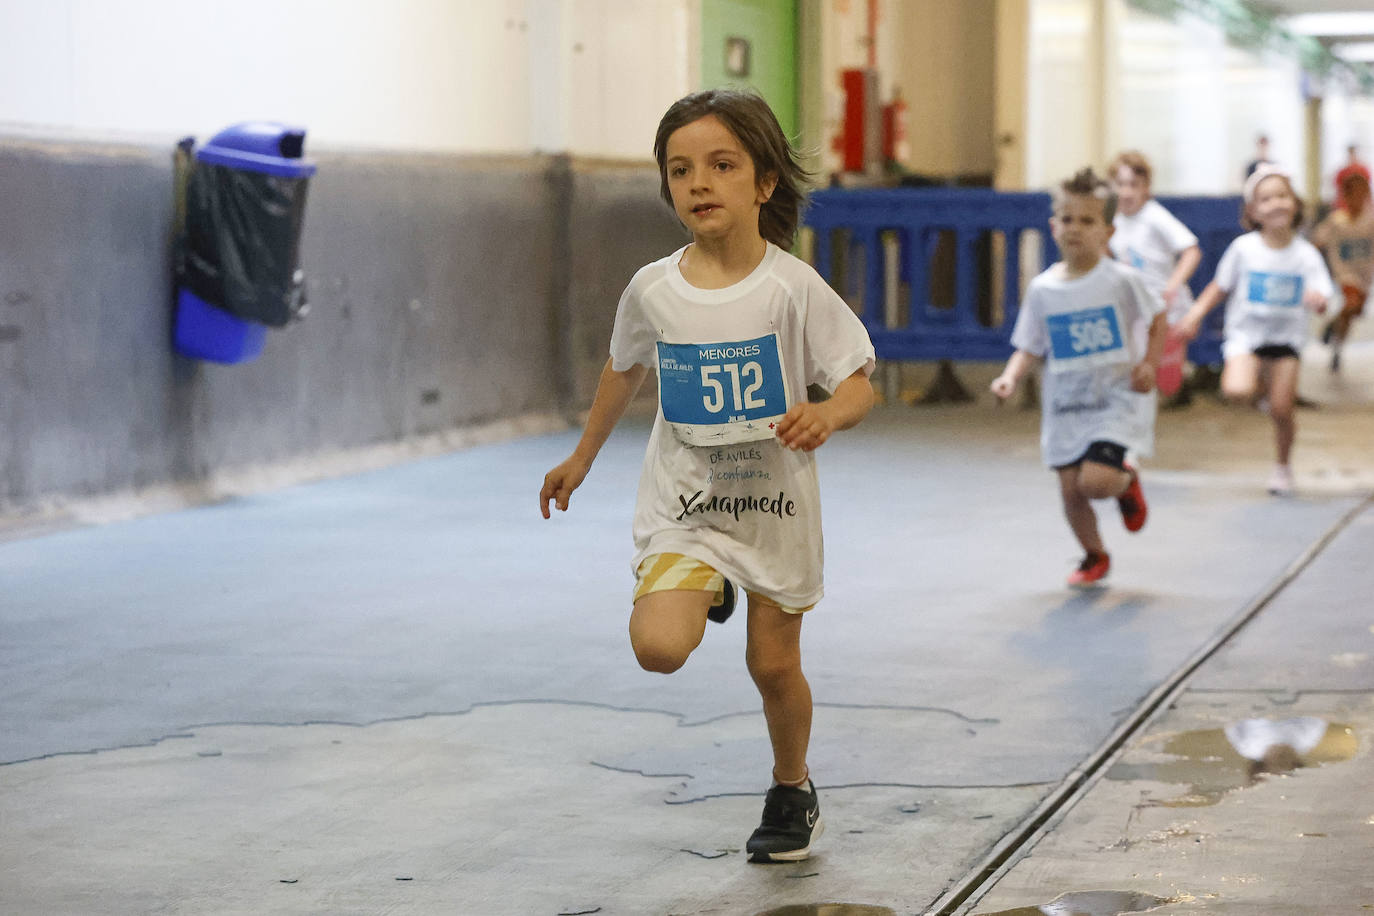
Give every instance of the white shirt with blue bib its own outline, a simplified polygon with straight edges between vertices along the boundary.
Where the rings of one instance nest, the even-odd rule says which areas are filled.
[[[1149,198],[1132,217],[1118,211],[1113,219],[1114,231],[1109,242],[1110,249],[1117,260],[1142,272],[1154,293],[1161,295],[1176,266],[1178,256],[1199,243],[1196,235],[1156,200]],[[1178,321],[1194,303],[1191,291],[1186,283],[1178,289],[1173,306],[1169,310],[1170,322]]]
[[[1139,393],[1131,390],[1131,370],[1146,356],[1149,325],[1164,308],[1161,299],[1150,289],[1138,271],[1103,257],[1089,273],[1069,279],[1062,264],[1053,265],[1030,282],[1010,339],[1013,347],[1044,359],[1041,438],[1043,461],[1052,468],[1078,461],[1093,441],[1113,441],[1142,456],[1152,455],[1156,406],[1155,392]]]
[[[659,381],[659,409],[644,460],[634,520],[635,570],[646,555],[679,552],[711,565],[739,585],[789,608],[817,603],[823,592],[819,487],[814,454],[786,449],[776,439],[774,426],[791,405],[805,401],[809,384],[831,391],[856,371],[872,372],[875,350],[859,318],[808,264],[770,244],[759,266],[742,280],[724,289],[698,289],[685,281],[678,266],[685,248],[638,271],[620,299],[611,341],[612,369],[623,372],[638,364],[655,367]]]
[[[1331,279],[1320,253],[1305,239],[1297,237],[1284,249],[1275,249],[1266,244],[1258,231],[1236,238],[1223,254],[1213,280],[1229,295],[1225,311],[1223,356],[1227,358],[1252,352],[1261,346],[1286,345],[1300,351],[1306,342],[1312,315],[1302,304],[1303,295],[1309,288],[1329,298],[1333,291]]]

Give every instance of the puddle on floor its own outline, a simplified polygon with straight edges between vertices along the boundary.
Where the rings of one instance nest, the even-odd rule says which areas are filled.
[[[1289,720],[1244,720],[1224,728],[1196,730],[1155,739],[1163,742],[1160,752],[1173,756],[1175,760],[1146,763],[1117,763],[1106,772],[1106,778],[1121,781],[1144,780],[1189,786],[1189,792],[1176,798],[1153,800],[1148,804],[1166,807],[1202,807],[1217,804],[1227,793],[1256,784],[1268,774],[1285,774],[1301,768],[1341,762],[1351,759],[1358,749],[1358,738],[1348,725],[1306,718]]]
[[[1136,892],[1116,891],[1085,891],[1062,894],[1050,903],[1001,911],[978,913],[974,916],[1122,916],[1126,914],[1143,913],[1178,900],[1172,898],[1164,898]]]
[[[836,903],[790,905],[759,912],[756,916],[895,916],[895,911],[887,907],[858,904]]]

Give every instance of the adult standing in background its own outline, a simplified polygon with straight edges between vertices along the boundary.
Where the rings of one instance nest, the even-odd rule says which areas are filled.
[[[1261,164],[1272,164],[1269,151],[1269,138],[1264,134],[1259,134],[1256,141],[1256,157],[1247,164],[1243,178],[1248,179]]]

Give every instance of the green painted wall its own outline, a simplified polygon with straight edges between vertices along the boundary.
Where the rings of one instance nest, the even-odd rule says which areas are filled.
[[[796,62],[797,0],[701,0],[702,59],[701,66],[702,88],[736,87],[757,89],[770,104],[788,136],[794,138],[798,135],[798,100]],[[749,43],[749,73],[744,76],[735,76],[727,71],[727,40],[731,38],[742,38]]]

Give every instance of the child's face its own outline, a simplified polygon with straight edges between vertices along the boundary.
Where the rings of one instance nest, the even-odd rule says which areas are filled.
[[[1252,218],[1261,230],[1286,230],[1291,229],[1297,206],[1297,201],[1287,180],[1278,174],[1264,178],[1259,182],[1255,189],[1253,200],[1250,206]]]
[[[1105,252],[1113,227],[1103,219],[1105,203],[1102,199],[1086,194],[1066,194],[1057,206],[1051,219],[1052,235],[1065,261],[1074,264],[1092,264]]]
[[[674,131],[666,142],[665,167],[669,191],[677,214],[695,238],[737,238],[748,240],[758,236],[759,209],[769,198],[776,183],[772,176],[757,179],[753,161],[736,136],[715,115],[707,115]]]
[[[1143,177],[1127,166],[1123,165],[1118,167],[1112,178],[1113,187],[1118,196],[1118,207],[1125,216],[1134,216],[1148,199],[1150,192],[1150,185]]]

